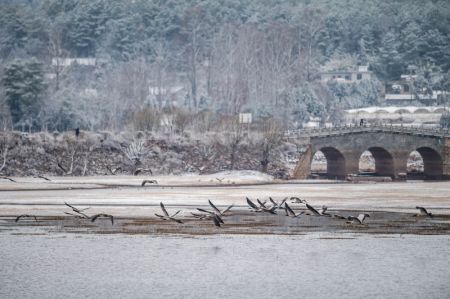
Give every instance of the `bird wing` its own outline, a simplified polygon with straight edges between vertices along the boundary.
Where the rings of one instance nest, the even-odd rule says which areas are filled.
[[[428,212],[424,207],[417,206],[416,209],[419,209],[422,214],[426,214],[427,216]]]
[[[232,204],[229,206],[221,213],[222,215],[227,212],[233,207],[234,207],[234,204]]]
[[[219,214],[221,214],[220,210],[209,200],[208,201],[209,203],[212,208]]]
[[[160,206],[164,214],[168,217],[169,217],[169,215],[166,209],[165,208],[164,204],[161,202],[160,201]]]
[[[141,184],[141,186],[145,186],[146,183],[150,181],[147,180],[143,180]]]
[[[15,222],[18,222],[19,221],[22,216],[23,218],[23,215],[20,215],[16,217]]]
[[[306,204],[306,207],[312,212],[317,215],[320,215],[320,213],[313,207],[308,204]]]
[[[281,202],[279,206],[281,207],[286,201],[287,201],[288,197],[285,197]]]
[[[357,218],[361,224],[362,224],[366,216],[365,214],[359,214]]]
[[[347,219],[351,221],[357,220],[355,221],[357,221],[361,224],[362,224],[361,220],[357,217],[353,216],[348,216],[348,218]]]
[[[71,205],[66,202],[64,202],[64,204],[74,210],[76,210],[76,208],[75,207]]]
[[[211,214],[215,214],[215,213],[201,208],[197,208],[197,210],[205,213]]]
[[[93,216],[92,215],[91,222],[94,222],[97,218],[101,216],[101,214],[97,214]]]
[[[254,209],[256,210],[260,209],[247,197],[246,199],[249,206]]]
[[[265,203],[261,202],[258,198],[257,201],[260,205],[261,207],[266,208]]]
[[[173,217],[174,217],[182,211],[180,210],[179,210],[172,215],[170,216]]]
[[[155,214],[156,216],[161,218],[165,218],[165,216],[160,215],[156,213]]]
[[[288,216],[295,216],[295,213],[294,212],[288,204],[286,202],[285,207],[285,208],[288,214]]]
[[[278,204],[270,197],[269,196],[269,200],[274,206],[278,206]]]

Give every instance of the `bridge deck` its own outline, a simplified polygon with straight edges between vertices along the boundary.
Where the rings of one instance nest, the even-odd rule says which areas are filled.
[[[340,126],[325,128],[317,128],[288,131],[284,134],[286,138],[311,137],[326,137],[368,132],[382,132],[394,134],[401,134],[432,137],[443,138],[450,138],[450,131],[446,129],[436,128],[429,128],[406,126],[378,125],[365,125],[361,126],[353,125],[347,125],[345,126]]]

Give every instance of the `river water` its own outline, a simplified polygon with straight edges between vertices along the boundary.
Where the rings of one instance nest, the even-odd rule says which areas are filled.
[[[48,234],[23,228],[18,232],[0,231],[0,298],[221,298],[363,298],[450,298],[450,237],[446,235],[423,236],[415,235],[379,235],[336,233],[311,233],[293,236],[265,235],[261,236],[237,235],[193,236],[52,233]]]

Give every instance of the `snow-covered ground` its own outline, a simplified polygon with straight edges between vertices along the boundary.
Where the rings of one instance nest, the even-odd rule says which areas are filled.
[[[245,185],[226,185],[215,180],[216,176],[181,176],[158,178],[161,182],[159,186],[140,187],[141,178],[131,177],[55,178],[53,182],[42,183],[41,190],[30,190],[28,185],[37,186],[38,182],[2,182],[0,196],[0,215],[17,215],[25,213],[31,213],[39,215],[63,215],[65,201],[79,206],[92,206],[90,213],[109,212],[117,216],[138,217],[151,215],[159,209],[159,201],[172,208],[178,206],[189,212],[200,206],[207,206],[209,198],[221,207],[234,203],[237,208],[246,208],[245,197],[266,199],[270,196],[277,200],[294,195],[306,199],[315,206],[327,205],[331,209],[342,209],[372,211],[391,211],[414,212],[417,205],[424,206],[442,214],[450,214],[450,182],[420,182],[370,183],[358,184],[309,181],[282,183],[277,183],[264,175],[248,173],[246,177],[236,177],[224,174],[216,177],[237,182],[269,182],[269,184]],[[72,186],[74,189],[57,189],[53,186]],[[178,183],[177,187],[168,183]],[[199,180],[205,184],[199,186]],[[14,186],[14,190],[6,191]],[[98,188],[90,189],[85,186]]]
[[[147,184],[146,186],[214,186],[227,185],[258,184],[275,182],[273,176],[256,171],[245,170],[247,171],[228,171],[207,175],[190,174],[180,175],[152,176],[132,176],[126,175],[110,176],[48,177],[51,181],[47,181],[41,178],[27,177],[11,177],[15,182],[4,179],[0,181],[0,191],[10,190],[51,189],[87,188],[85,189],[118,186],[140,186],[144,180],[156,180],[157,184]]]

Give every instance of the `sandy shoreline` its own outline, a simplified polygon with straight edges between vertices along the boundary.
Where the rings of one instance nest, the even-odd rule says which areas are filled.
[[[332,231],[382,233],[450,234],[450,182],[411,182],[338,184],[334,181],[310,181],[282,183],[274,181],[270,176],[263,177],[248,172],[246,177],[242,175],[225,177],[215,181],[215,176],[183,176],[151,177],[159,182],[158,186],[139,187],[143,177],[57,177],[48,183],[36,178],[17,178],[17,182],[2,181],[0,185],[0,230],[19,229],[25,226],[42,228],[46,227],[45,231],[75,231],[101,233],[170,233],[193,234],[297,234],[319,231]],[[366,225],[347,224],[345,220],[326,217],[303,216],[293,219],[284,216],[284,211],[279,210],[277,215],[249,213],[245,200],[246,195],[253,199],[259,198],[263,200],[270,196],[279,201],[285,197],[296,196],[307,199],[309,203],[318,208],[325,204],[331,212],[347,216],[365,212],[371,215]],[[191,214],[198,208],[208,208],[208,200],[212,200],[219,208],[234,204],[230,216],[224,217],[225,225],[218,229],[209,221],[194,219]],[[90,207],[87,214],[106,213],[113,214],[116,220],[113,227],[107,220],[92,223],[88,220],[75,219],[63,213],[71,210],[63,202],[68,202],[79,207]],[[185,223],[181,225],[166,222],[156,218],[153,213],[160,212],[159,202],[164,202],[168,209],[172,211],[181,210],[180,217]],[[424,206],[437,216],[432,218],[412,217],[417,211],[415,206]],[[14,222],[15,217],[22,214],[32,214],[38,216],[39,221],[22,220],[18,223]],[[228,186],[222,184],[226,179],[240,185]],[[298,211],[303,210],[305,205],[291,204]],[[39,186],[40,189],[30,190],[30,186]],[[200,182],[203,186],[188,186]],[[51,188],[55,185],[69,189]],[[170,186],[176,182],[184,186]]]

